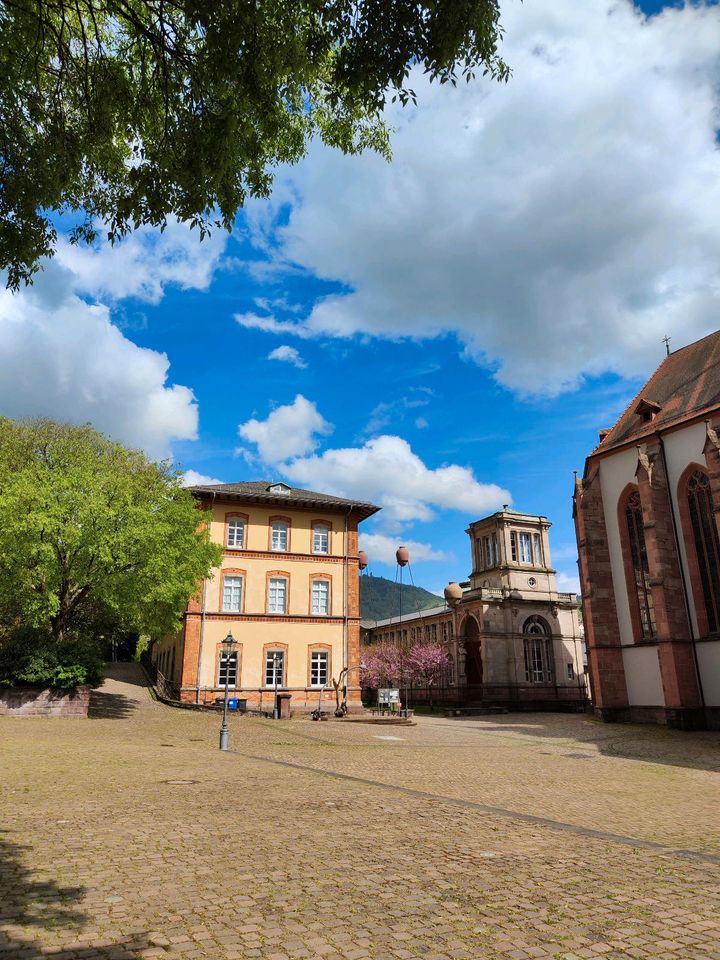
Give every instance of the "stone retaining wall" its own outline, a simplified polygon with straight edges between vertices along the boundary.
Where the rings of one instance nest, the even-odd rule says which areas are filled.
[[[72,690],[25,688],[0,688],[0,715],[19,716],[40,716],[87,717],[91,687],[82,686]]]

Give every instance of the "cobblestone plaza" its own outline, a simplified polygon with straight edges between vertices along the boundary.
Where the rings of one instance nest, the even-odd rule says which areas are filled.
[[[579,715],[511,714],[475,719],[420,718],[415,727],[389,727],[358,723],[231,717],[231,753],[216,749],[220,717],[166,707],[153,700],[136,667],[120,666],[93,699],[90,719],[0,718],[2,821],[0,828],[0,955],[10,958],[162,958],[382,960],[641,958],[720,959],[720,737],[718,733],[684,734],[660,728],[606,725]]]

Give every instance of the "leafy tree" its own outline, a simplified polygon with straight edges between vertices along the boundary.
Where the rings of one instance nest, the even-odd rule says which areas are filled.
[[[275,165],[300,159],[312,135],[350,154],[369,147],[387,154],[389,138],[381,116],[388,97],[406,102],[416,97],[407,84],[411,66],[418,65],[440,83],[472,78],[477,70],[504,81],[509,73],[497,52],[501,37],[497,0],[125,0],[0,0],[0,269],[7,268],[11,287],[30,279],[42,256],[52,253],[57,237],[52,212],[74,214],[71,239],[92,241],[101,222],[111,241],[142,224],[163,225],[171,213],[205,230],[214,225],[229,228],[246,197],[268,195]]]
[[[142,453],[124,448],[87,426],[79,427],[42,420],[19,423],[0,418],[0,622],[6,631],[31,628],[48,635],[59,648],[72,639],[94,638],[99,628],[158,634],[174,631],[188,599],[211,567],[219,562],[219,550],[211,542],[193,496],[181,487],[179,479],[166,465],[149,462]]]
[[[0,685],[48,687],[63,689],[70,689],[82,684],[96,687],[102,681],[103,665],[98,643],[91,637],[66,636],[62,639],[55,638],[48,630],[29,627],[4,630],[0,637]]]

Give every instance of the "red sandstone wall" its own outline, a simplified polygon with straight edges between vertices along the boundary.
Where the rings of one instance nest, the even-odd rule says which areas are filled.
[[[61,690],[26,688],[12,688],[0,689],[0,715],[21,716],[87,717],[90,694],[90,687],[79,687],[69,691]]]

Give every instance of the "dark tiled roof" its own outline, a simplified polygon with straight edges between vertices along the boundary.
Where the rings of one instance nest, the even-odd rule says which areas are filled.
[[[352,506],[355,512],[366,518],[376,512],[381,508],[368,502],[350,500],[327,494],[291,487],[278,481],[245,481],[237,483],[204,485],[197,485],[187,488],[197,496],[213,494],[218,498],[236,501],[248,502],[252,501],[272,504],[291,503],[298,506],[334,508],[344,510]],[[272,491],[271,487],[282,487],[287,489]]]
[[[601,453],[634,440],[639,441],[659,430],[720,406],[720,330],[672,353],[664,359],[653,375],[629,405],[616,423],[593,452]],[[649,422],[636,410],[643,400],[647,410],[657,404],[660,409]]]

